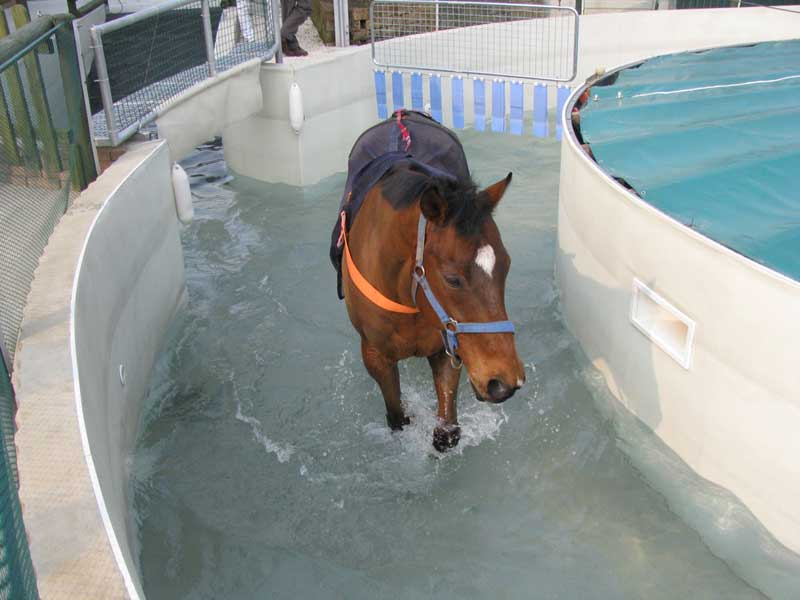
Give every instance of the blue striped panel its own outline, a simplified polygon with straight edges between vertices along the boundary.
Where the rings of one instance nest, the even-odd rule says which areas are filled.
[[[431,115],[438,123],[443,123],[442,106],[441,79],[438,75],[432,75],[430,78],[430,93]]]
[[[505,131],[505,82],[501,81],[492,81],[492,116],[491,127],[493,132],[501,132]]]
[[[419,73],[412,73],[411,78],[411,90],[412,110],[423,111],[423,98],[422,75]]]
[[[534,87],[534,108],[533,113],[534,117],[533,130],[533,135],[540,137],[546,137],[548,134],[547,109],[547,87],[543,84],[536,84]]]
[[[453,121],[453,127],[459,129],[464,129],[464,104],[463,79],[459,77],[452,78],[452,99]]]
[[[485,82],[481,79],[475,79],[473,83],[474,109],[474,128],[478,131],[484,131],[486,123],[486,95]]]
[[[570,88],[566,87],[559,87],[557,90],[557,107],[556,134],[556,139],[561,141],[562,135],[562,113],[566,102],[571,92]]]
[[[510,132],[514,135],[522,135],[523,131],[524,97],[522,82],[512,82],[510,85]]]
[[[392,88],[393,110],[395,111],[404,108],[403,74],[396,71],[392,73]]]
[[[385,119],[388,117],[385,72],[381,71],[375,71],[374,76],[378,117],[381,119]]]

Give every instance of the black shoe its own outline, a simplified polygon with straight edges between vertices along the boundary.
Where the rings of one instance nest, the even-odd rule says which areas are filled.
[[[300,57],[307,56],[308,52],[301,48],[299,44],[296,40],[291,42],[282,39],[282,51],[284,56],[293,57]]]

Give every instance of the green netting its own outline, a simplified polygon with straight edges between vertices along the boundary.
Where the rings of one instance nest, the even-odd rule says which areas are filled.
[[[57,221],[67,208],[71,197],[88,184],[95,175],[74,40],[69,22],[39,34],[43,24],[37,20],[1,41],[0,55],[6,58],[0,70],[0,337],[13,362],[22,312],[38,260]],[[26,48],[15,41],[15,36],[38,42]]]
[[[39,598],[22,518],[21,508],[17,491],[18,482],[15,463],[16,457],[13,439],[14,427],[13,408],[15,404],[8,372],[4,362],[0,357],[0,445],[3,449],[0,453],[0,600],[23,600]]]
[[[63,19],[43,18],[27,25],[0,40],[0,345],[4,351],[0,371],[0,599],[28,600],[38,597],[17,491],[18,481],[14,440],[16,406],[9,376],[19,335],[23,311],[37,265],[55,225],[68,207],[71,199],[95,177],[95,172],[72,25]]]

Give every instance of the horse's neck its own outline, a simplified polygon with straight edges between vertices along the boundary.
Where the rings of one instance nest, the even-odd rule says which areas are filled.
[[[373,190],[368,194],[351,230],[350,243],[355,262],[362,273],[375,287],[402,303],[411,304],[411,271],[414,261],[417,223],[419,219],[419,209],[417,204],[400,210],[393,209],[381,195],[378,188]]]

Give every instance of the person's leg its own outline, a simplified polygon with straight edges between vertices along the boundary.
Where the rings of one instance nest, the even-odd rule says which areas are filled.
[[[282,22],[286,20],[293,6],[294,6],[295,0],[281,0],[282,12]]]
[[[287,15],[285,7],[284,10],[285,17],[281,31],[281,36],[283,45],[284,53],[290,56],[303,56],[307,54],[300,46],[296,36],[297,31],[302,23],[311,15],[311,0],[287,0],[291,4]]]

